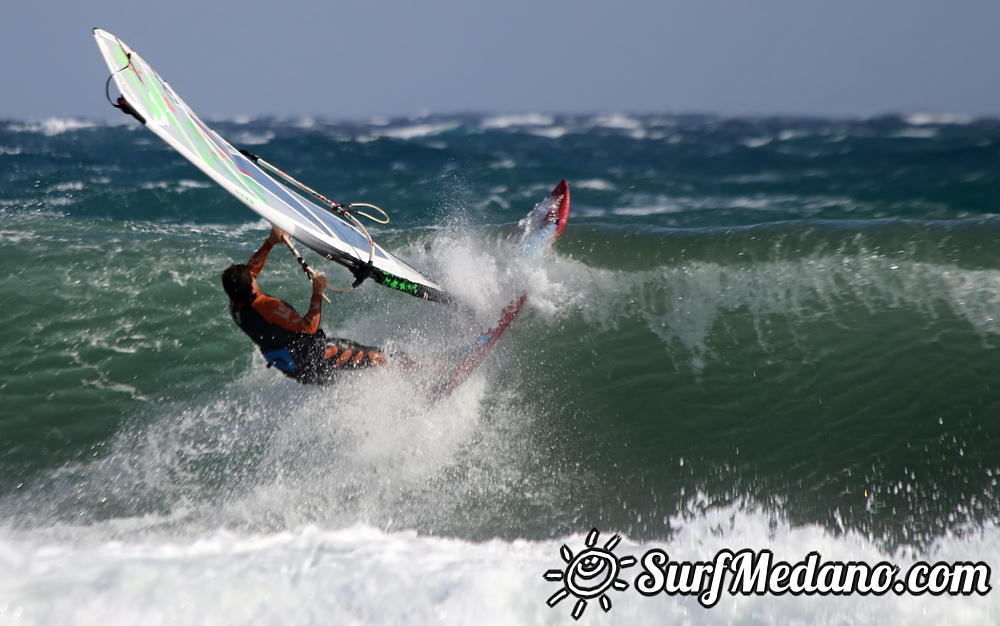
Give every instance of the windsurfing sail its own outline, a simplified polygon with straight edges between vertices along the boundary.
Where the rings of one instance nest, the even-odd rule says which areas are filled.
[[[368,238],[351,224],[273,179],[252,161],[205,124],[162,78],[137,54],[114,35],[98,28],[94,30],[95,38],[114,80],[122,95],[115,106],[132,115],[216,182],[267,221],[280,228],[319,254],[346,267],[356,275],[363,274],[370,258],[372,262],[371,279],[381,284],[428,300],[451,301],[440,286],[376,244],[372,255]]]

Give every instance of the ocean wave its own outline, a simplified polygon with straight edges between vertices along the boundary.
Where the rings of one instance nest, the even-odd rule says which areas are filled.
[[[162,181],[142,183],[139,188],[150,190],[163,190],[181,193],[196,189],[214,189],[214,185],[209,182],[201,180],[180,179],[175,181]]]
[[[94,121],[72,118],[48,118],[41,121],[25,123],[13,123],[8,125],[8,129],[13,132],[36,133],[40,133],[46,136],[51,137],[57,136],[69,132],[92,129],[102,125]]]
[[[271,131],[259,132],[243,131],[233,135],[232,140],[235,145],[251,145],[256,146],[269,144],[276,136],[276,133]]]
[[[544,127],[530,128],[527,132],[533,135],[550,139],[558,139],[566,135],[570,132],[570,129],[564,126],[553,126],[551,127]]]
[[[614,215],[633,217],[644,217],[656,215],[661,215],[680,212],[684,208],[679,204],[662,204],[658,205],[653,205],[638,207],[623,207],[614,209],[610,212]]]
[[[409,140],[434,136],[457,128],[461,125],[457,123],[445,122],[443,123],[419,124],[407,126],[386,128],[372,135],[375,137],[385,137],[404,140]]]
[[[491,162],[488,166],[491,169],[506,169],[508,170],[517,168],[517,163],[511,159],[501,159],[496,161]]]
[[[211,183],[138,124],[53,134],[0,127],[0,144],[22,151],[0,175],[7,206],[0,216],[0,256],[9,274],[1,280],[0,392],[4,402],[0,488],[0,587],[18,594],[0,613],[34,623],[98,619],[139,622],[167,613],[184,622],[269,621],[475,621],[495,596],[497,622],[572,621],[568,606],[546,607],[554,587],[540,576],[593,525],[693,558],[719,547],[770,546],[799,559],[813,547],[845,560],[924,551],[958,559],[965,549],[996,558],[999,460],[993,450],[1000,271],[995,257],[996,124],[907,124],[897,117],[860,121],[621,116],[452,116],[350,122],[252,120],[232,128],[237,139],[272,135],[268,157],[349,199],[374,200],[393,211],[392,228],[372,228],[377,240],[447,286],[468,307],[442,308],[368,283],[323,310],[325,331],[427,358],[461,347],[463,334],[488,327],[518,285],[530,293],[527,306],[487,361],[447,403],[425,411],[421,395],[434,370],[362,373],[325,389],[303,388],[277,374],[231,323],[217,276],[229,263],[245,261],[266,235],[268,225],[234,199]],[[693,601],[616,596],[607,616],[592,603],[584,620],[655,621],[872,621],[925,608],[932,619],[988,619],[997,612],[988,599],[973,599],[967,615],[938,598],[738,598],[725,610],[704,611]],[[570,224],[551,255],[531,265],[514,263],[501,234],[562,177],[568,178],[575,198]],[[308,306],[308,283],[286,250],[275,250],[261,284],[297,307]],[[351,281],[346,270],[315,257],[336,285]],[[386,580],[404,591],[386,603],[371,580]],[[75,198],[72,215],[33,211]]]
[[[59,183],[50,187],[49,191],[57,193],[61,193],[75,191],[81,191],[85,188],[85,184],[81,181],[72,181],[70,182]]]
[[[550,607],[547,602],[565,584],[543,578],[546,571],[565,569],[565,549],[574,554],[587,547],[585,531],[545,541],[487,541],[475,543],[408,532],[391,532],[363,525],[333,530],[307,526],[268,535],[217,530],[184,538],[157,539],[155,531],[124,541],[114,539],[155,525],[155,518],[113,521],[94,527],[63,527],[30,532],[8,531],[0,543],[0,586],[5,590],[0,618],[38,626],[72,623],[130,624],[145,623],[282,624],[377,623],[440,624],[579,623],[572,614],[578,598],[572,596]],[[582,619],[608,624],[648,624],[692,620],[700,624],[789,623],[804,619],[812,624],[985,624],[1000,610],[995,594],[960,597],[921,595],[846,596],[746,595],[723,593],[716,607],[704,609],[694,595],[643,597],[636,589],[637,576],[646,570],[640,559],[654,548],[666,553],[673,562],[710,562],[720,550],[771,550],[776,560],[796,563],[815,551],[823,561],[878,563],[887,560],[905,572],[923,556],[912,554],[885,555],[864,536],[849,532],[838,537],[814,526],[795,526],[771,515],[732,508],[717,510],[697,519],[671,518],[678,532],[670,542],[636,543],[625,537],[607,553],[617,560],[630,555],[639,562],[617,571],[625,586],[609,591],[604,611],[596,597],[585,603]],[[931,561],[996,563],[1000,556],[1000,531],[994,525],[969,537],[943,537],[933,548]],[[614,536],[615,529],[599,528],[601,547]]]
[[[585,180],[574,181],[574,189],[585,189],[597,191],[612,191],[616,189],[615,184],[604,179],[597,178]]]
[[[553,116],[535,113],[506,115],[486,117],[480,121],[480,127],[484,130],[506,129],[524,127],[535,127],[539,126],[544,127],[555,125],[555,119]]]
[[[936,129],[932,128],[917,127],[905,129],[891,135],[891,137],[898,138],[929,139],[935,138],[939,133]]]
[[[637,118],[618,113],[613,114],[597,116],[590,121],[593,126],[613,129],[633,131],[640,130],[644,128],[642,121]]]
[[[824,196],[807,197],[777,194],[758,196],[741,195],[723,196],[664,196],[650,197],[632,192],[622,195],[620,202],[625,205],[607,209],[606,214],[628,217],[643,217],[690,212],[700,213],[708,211],[740,210],[778,213],[788,210],[800,215],[807,215],[827,209],[838,208],[844,211],[855,211],[864,209],[848,197]],[[731,181],[740,184],[767,183],[777,180],[773,174],[763,174],[748,178],[736,178]]]
[[[976,117],[959,114],[937,113],[918,113],[903,116],[904,121],[913,126],[940,125],[969,125],[976,121]]]
[[[755,137],[753,138],[749,138],[742,141],[741,142],[743,145],[751,149],[759,148],[767,145],[773,142],[775,138],[769,137]]]

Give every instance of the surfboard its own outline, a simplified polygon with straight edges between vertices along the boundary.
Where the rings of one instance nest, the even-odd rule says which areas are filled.
[[[570,205],[570,195],[567,182],[562,180],[547,198],[535,206],[527,216],[519,221],[508,237],[521,251],[523,262],[529,263],[541,257],[552,245],[563,231],[568,220]],[[431,389],[431,405],[447,397],[468,378],[483,361],[500,338],[523,309],[528,297],[527,291],[521,291],[512,301],[501,310],[495,323],[481,334],[467,347],[459,353],[456,365],[451,368],[441,382]]]
[[[377,244],[371,257],[368,237],[350,223],[329,210],[298,194],[265,173],[256,163],[252,155],[241,153],[200,119],[170,86],[142,57],[111,33],[98,28],[93,31],[99,48],[112,75],[109,79],[114,81],[122,95],[113,105],[131,115],[258,215],[324,257],[349,269],[357,276],[366,270],[369,257],[372,261],[371,279],[385,286],[428,300],[447,302],[452,300],[439,285]]]

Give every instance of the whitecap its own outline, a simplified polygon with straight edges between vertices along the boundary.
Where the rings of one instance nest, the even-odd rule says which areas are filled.
[[[165,190],[179,193],[194,189],[208,188],[213,186],[207,182],[183,179],[175,183],[166,181],[148,182],[142,184],[141,188],[145,190]]]
[[[755,137],[757,138],[752,138],[741,141],[742,145],[743,145],[751,149],[755,149],[769,144],[773,141],[773,137]]]
[[[903,118],[906,123],[913,126],[936,125],[948,125],[952,124],[959,125],[967,125],[972,123],[976,119],[971,116],[959,114],[945,114],[917,113],[904,116]]]
[[[80,181],[74,181],[72,182],[68,182],[52,185],[49,189],[54,192],[59,192],[82,191],[85,187],[84,183]]]
[[[33,122],[22,124],[11,124],[8,129],[14,132],[40,132],[47,136],[54,136],[62,134],[66,132],[94,128],[99,125],[91,121],[69,118],[49,118],[38,122]]]
[[[292,123],[292,126],[298,129],[309,130],[317,127],[318,123],[316,119],[312,117],[304,117],[296,120]]]
[[[657,205],[641,207],[629,207],[617,208],[612,211],[614,215],[634,217],[640,217],[645,216],[666,214],[679,212],[683,210],[679,205],[673,204],[668,205]]]
[[[214,188],[214,185],[204,181],[186,179],[182,179],[177,182],[178,189],[182,191],[192,189],[210,188],[210,187]]]
[[[416,125],[383,130],[380,134],[385,137],[407,140],[435,135],[455,129],[459,126],[457,123],[441,123],[439,124],[420,124]]]
[[[589,180],[578,181],[574,183],[573,188],[601,191],[611,191],[616,188],[614,184],[608,181],[601,179],[587,179]]]
[[[559,126],[549,127],[533,128],[529,130],[530,134],[551,139],[557,139],[563,136],[569,132],[565,127]]]
[[[610,114],[596,117],[592,122],[594,126],[614,129],[629,130],[638,130],[643,128],[642,124],[638,119],[621,114]]]
[[[45,200],[45,205],[48,207],[63,207],[75,204],[76,200],[74,200],[70,194],[66,196],[60,196],[52,198]]]
[[[270,131],[266,132],[260,133],[245,132],[236,134],[233,139],[236,145],[263,145],[268,143],[275,138],[275,134]]]
[[[543,576],[548,571],[566,568],[565,551],[581,551],[590,539],[581,523],[577,532],[542,540],[499,540],[474,541],[378,528],[363,523],[336,529],[304,525],[273,533],[249,533],[220,528],[180,537],[157,537],[157,527],[178,523],[166,516],[112,520],[98,525],[4,531],[0,551],[5,564],[0,576],[5,595],[0,614],[18,623],[185,624],[287,624],[291,615],[298,624],[361,623],[439,624],[444,623],[584,623],[625,624],[700,623],[705,624],[759,623],[880,624],[890,622],[913,624],[990,624],[997,610],[996,593],[961,597],[899,594],[860,596],[737,593],[725,584],[717,606],[706,610],[692,594],[644,596],[637,589],[644,556],[655,548],[669,554],[673,562],[710,562],[724,551],[770,551],[776,560],[796,564],[815,551],[823,563],[863,562],[873,566],[882,560],[900,568],[900,577],[920,560],[996,563],[1000,533],[995,525],[938,539],[928,555],[883,552],[867,534],[849,530],[837,533],[813,524],[796,524],[779,516],[738,504],[701,511],[696,508],[710,498],[700,492],[691,498],[691,509],[661,521],[675,532],[671,539],[639,543],[625,536],[608,551],[620,564],[627,555],[638,563],[621,567],[619,578],[627,585],[607,591],[608,609],[602,610],[592,598],[581,621],[572,617],[577,597],[547,604],[567,583]],[[601,546],[618,533],[618,529],[598,527]]]
[[[555,123],[555,119],[549,115],[534,113],[526,114],[502,115],[484,119],[481,123],[481,128],[485,130],[494,129],[505,129],[518,126],[551,126]]]

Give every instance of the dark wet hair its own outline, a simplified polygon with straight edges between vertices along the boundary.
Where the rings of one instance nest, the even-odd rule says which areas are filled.
[[[252,275],[250,269],[246,264],[238,264],[229,266],[222,274],[222,284],[225,291],[232,301],[238,304],[248,303],[253,300]]]

